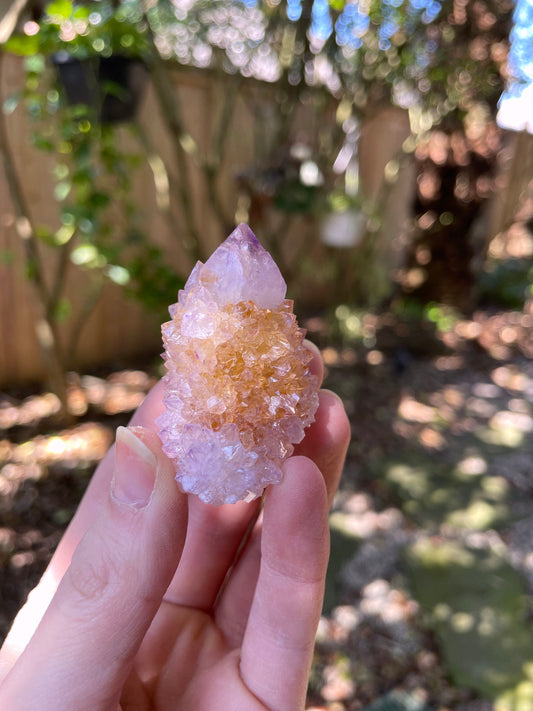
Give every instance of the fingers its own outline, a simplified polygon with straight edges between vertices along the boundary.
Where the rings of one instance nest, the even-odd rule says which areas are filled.
[[[55,592],[59,583],[70,563],[74,551],[85,533],[94,522],[106,503],[113,470],[114,453],[112,448],[97,469],[76,514],[61,541],[38,587],[32,592],[26,605],[20,613],[0,653],[0,680],[5,676],[30,639]],[[198,599],[201,607],[208,608],[213,601],[225,572],[232,562],[253,513],[252,508],[240,505],[228,514],[223,509],[209,510],[199,502],[194,502],[192,506],[193,512],[187,538],[187,550],[179,575],[190,581],[189,588],[183,590],[183,599],[190,603],[200,592],[199,577],[191,576],[188,560],[193,567],[201,560],[205,571],[211,571],[211,585],[205,587]],[[131,420],[133,425],[140,425],[155,431],[155,419],[162,411],[163,384],[161,380],[149,393]],[[309,368],[321,383],[323,375],[323,366],[318,349],[308,341],[304,342],[313,355]],[[172,597],[178,585],[172,585],[169,593]],[[254,575],[252,589],[256,579]]]
[[[63,708],[99,710],[117,707],[121,689],[130,671],[132,660],[159,606],[176,567],[184,542],[187,517],[187,500],[175,485],[171,464],[162,453],[157,436],[142,428],[118,428],[114,478],[100,516],[84,537],[75,552],[70,565],[34,636],[4,682],[1,697],[6,708],[38,708],[42,711],[55,709],[59,698]]]
[[[254,597],[242,645],[240,667],[242,679],[253,694],[269,708],[285,711],[304,708],[309,670],[312,658],[316,629],[321,610],[325,575],[329,553],[328,508],[327,493],[323,477],[314,463],[303,457],[294,457],[285,463],[286,474],[282,483],[268,491],[265,501],[261,549],[261,564]]]
[[[241,646],[254,594],[260,567],[261,551],[262,515],[255,525],[253,530],[240,557],[232,571],[215,609],[215,620],[217,625],[221,630],[230,648],[236,649]]]
[[[346,452],[350,437],[350,425],[341,400],[331,391],[321,391],[319,395],[320,402],[315,421],[307,431],[305,438],[297,449],[297,454],[304,454],[314,461],[323,474],[330,504],[336,490],[341,475]],[[260,549],[260,521],[229,578],[226,587],[217,605],[216,616],[217,623],[223,631],[230,645],[234,647],[240,646],[256,584],[259,567]]]
[[[351,435],[351,427],[341,399],[334,392],[327,390],[322,390],[319,394],[319,407],[316,413],[314,423],[308,428],[304,439],[295,449],[295,454],[306,456],[314,461],[323,474],[326,484],[330,503],[337,489],[342,471]]]
[[[311,352],[312,358],[309,364],[309,368],[311,372],[317,379],[319,386],[321,385],[324,377],[324,366],[322,358],[320,351],[316,345],[312,342],[307,339],[305,339],[303,343],[307,349]]]
[[[80,505],[75,515],[56,550],[46,571],[38,585],[31,593],[26,604],[19,613],[0,652],[0,681],[3,679],[32,636],[70,563],[74,551],[86,532],[98,517],[107,500],[114,467],[114,448],[111,448],[96,470]],[[160,381],[151,390],[132,418],[131,424],[155,430],[154,419],[162,412],[162,382]]]
[[[249,505],[241,503],[216,508],[203,503],[195,497],[190,497],[189,512],[189,523],[185,548],[176,574],[165,596],[167,601],[186,606],[191,606],[208,611],[215,602],[221,585],[234,559],[244,534],[257,511],[258,505],[257,501]],[[314,344],[306,340],[305,345],[313,355],[309,365],[311,371],[321,383],[323,375],[323,365],[319,350]]]
[[[257,511],[259,504],[258,499],[250,504],[242,502],[232,505],[225,505],[218,508],[205,504],[196,497],[190,496],[189,501],[189,524],[185,547],[178,568],[165,596],[167,602],[208,611],[212,608],[228,570],[232,563],[241,540]]]
[[[103,503],[106,499],[113,473],[114,461],[114,451],[112,448],[104,458],[97,469],[85,494],[83,500],[60,545],[65,551],[62,556],[66,561],[65,570],[71,560],[67,552],[72,552],[100,511]],[[162,398],[163,384],[160,380],[148,394],[130,421],[130,426],[139,426],[156,432],[155,418],[161,414],[163,409]]]
[[[77,511],[58,547],[48,569],[39,594],[34,596],[36,608],[38,600],[43,614],[45,607],[45,602],[49,597],[48,591],[54,591],[58,583],[68,566],[73,552],[79,542],[98,514],[106,498],[109,485],[112,475],[114,457],[112,449],[102,461],[96,471]],[[163,411],[163,382],[159,381],[148,394],[131,419],[131,425],[139,425],[157,432],[155,420]],[[311,341],[305,340],[305,345],[311,352],[313,357],[309,365],[311,371],[321,384],[324,370],[322,360],[318,349]],[[240,539],[238,534],[236,546]]]

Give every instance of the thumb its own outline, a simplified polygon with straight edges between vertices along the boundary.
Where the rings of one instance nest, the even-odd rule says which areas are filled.
[[[0,688],[0,706],[14,710],[36,708],[45,711],[56,709],[59,698],[62,708],[97,711],[117,708],[122,687],[131,669],[132,662],[176,569],[184,543],[187,520],[187,500],[175,483],[171,464],[162,452],[156,434],[140,427],[117,429],[114,475],[109,496],[99,518],[81,541],[49,607],[29,644]]]

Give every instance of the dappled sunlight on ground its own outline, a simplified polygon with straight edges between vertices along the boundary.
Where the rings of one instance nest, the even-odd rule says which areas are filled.
[[[503,662],[498,655],[516,637],[523,658],[533,663],[533,648],[517,631],[528,618],[510,612],[495,632],[494,622],[503,603],[488,597],[483,609],[476,610],[478,591],[468,591],[473,582],[457,569],[455,586],[464,586],[464,597],[453,603],[446,623],[439,615],[445,608],[412,587],[415,564],[430,564],[406,560],[406,552],[428,540],[428,556],[445,544],[456,545],[458,553],[478,550],[490,563],[482,583],[489,592],[497,582],[496,570],[511,570],[517,585],[509,594],[510,610],[533,610],[533,468],[533,419],[532,306],[527,303],[523,312],[478,312],[469,319],[457,319],[428,335],[394,319],[390,314],[372,319],[371,340],[362,334],[364,315],[351,320],[351,357],[346,347],[327,346],[328,386],[340,392],[351,416],[353,438],[346,470],[331,516],[332,553],[324,613],[319,630],[311,697],[317,709],[344,711],[360,709],[393,689],[419,699],[419,709],[459,708],[463,711],[493,710],[493,704],[478,699],[490,693],[505,710],[505,699],[530,682],[517,655]],[[451,661],[464,636],[470,656],[461,666],[478,670],[462,676]],[[498,683],[494,664],[507,668]]]
[[[80,378],[77,383],[72,386],[69,397],[76,415],[84,415],[90,407],[95,407],[108,415],[113,415],[121,412],[134,410],[139,406],[148,390],[154,385],[156,380],[141,370],[129,370],[114,373],[105,379],[87,375]]]
[[[72,414],[77,415],[78,422],[69,428],[57,428],[55,417],[59,411],[59,402],[53,394],[46,393],[22,397],[13,393],[0,395],[0,570],[0,627],[3,634],[28,591],[37,581],[59,540],[62,532],[72,516],[94,469],[114,440],[114,431],[118,425],[125,424],[154,382],[154,378],[140,370],[122,370],[103,377],[70,375],[69,403]]]
[[[68,396],[69,408],[72,414],[79,417],[86,415],[91,408],[100,414],[111,415],[136,409],[156,380],[141,370],[124,370],[112,374],[106,378],[86,375],[80,377],[71,372]],[[58,398],[52,393],[33,395],[20,399],[0,393],[0,432],[19,426],[40,426],[59,412],[60,406]]]
[[[4,396],[0,396],[0,430],[4,429],[6,430],[18,425],[18,426],[35,424],[58,413],[60,409],[60,403],[58,397],[51,393],[46,393],[42,395],[26,397],[22,402]]]
[[[1,470],[1,476],[9,478],[9,463],[25,465],[47,465],[60,464],[68,468],[75,468],[80,462],[93,463],[101,459],[109,447],[112,441],[112,437],[108,428],[96,423],[86,423],[50,436],[37,436],[20,444],[9,445],[9,441],[3,440],[0,444],[0,449],[4,444],[3,453],[7,462]]]

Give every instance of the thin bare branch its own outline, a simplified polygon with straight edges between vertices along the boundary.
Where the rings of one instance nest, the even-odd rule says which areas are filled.
[[[44,278],[42,260],[30,210],[27,204],[15,164],[9,141],[4,113],[0,109],[0,155],[15,215],[15,227],[24,251],[26,271],[34,294],[34,302],[36,310],[35,329],[37,338],[50,379],[50,385],[60,400],[64,417],[68,417],[68,408],[64,361],[55,323],[51,314],[52,302]],[[0,81],[2,73],[4,54],[0,51]],[[0,96],[0,105],[3,97]]]
[[[28,0],[14,0],[11,2],[3,2],[0,11],[0,44],[4,44],[11,36],[16,28],[18,22],[21,15],[29,3]]]
[[[100,272],[95,274],[91,274],[91,287],[88,295],[82,304],[80,309],[72,326],[72,330],[67,350],[67,363],[75,363],[78,346],[81,334],[87,322],[102,294],[105,280],[103,274]]]

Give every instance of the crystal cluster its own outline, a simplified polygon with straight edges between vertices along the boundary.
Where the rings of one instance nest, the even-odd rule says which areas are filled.
[[[279,482],[282,476],[280,465],[304,436],[304,430],[313,420],[318,404],[317,381],[307,368],[312,355],[303,344],[304,331],[298,327],[290,301],[285,299],[286,285],[277,266],[247,225],[240,225],[203,265],[200,261],[194,268],[176,303],[169,308],[172,320],[162,325],[167,372],[165,376],[164,412],[158,419],[163,449],[175,466],[177,480],[184,491],[196,494],[205,502],[217,505],[242,500],[250,501],[259,496],[267,485]]]

